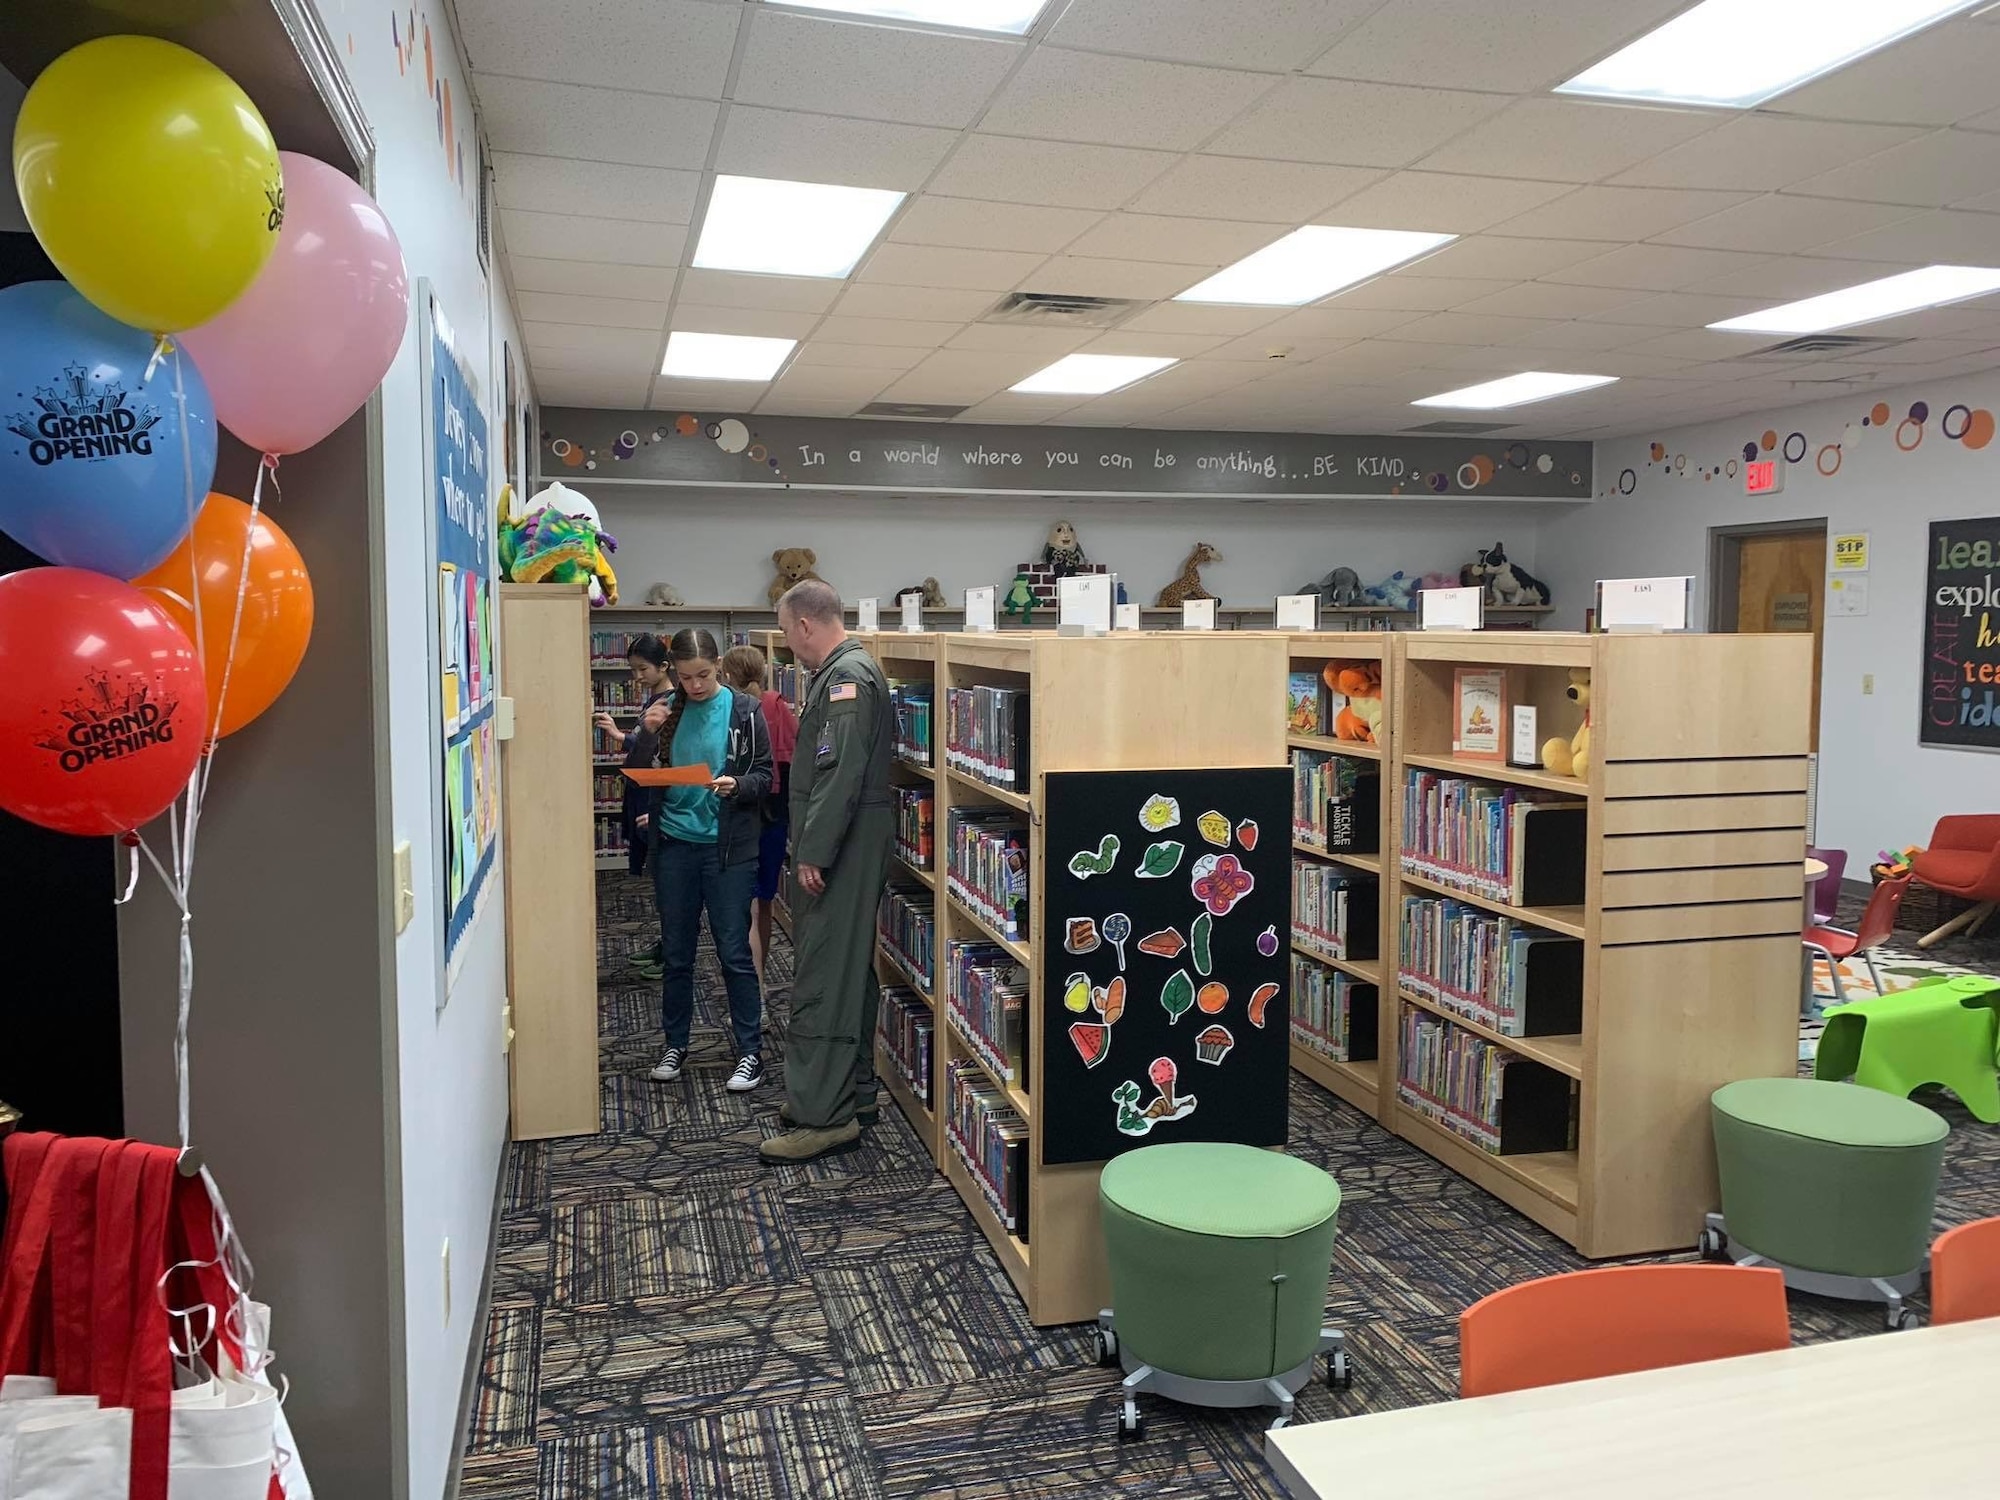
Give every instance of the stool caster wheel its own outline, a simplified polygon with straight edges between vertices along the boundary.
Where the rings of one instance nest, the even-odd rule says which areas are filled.
[[[1101,1366],[1108,1366],[1116,1364],[1119,1358],[1119,1349],[1116,1331],[1101,1326],[1095,1330],[1095,1355],[1097,1363]]]
[[[1144,1422],[1135,1405],[1128,1403],[1118,1412],[1117,1425],[1118,1438],[1121,1442],[1134,1441],[1141,1437],[1144,1431]]]
[[[1353,1367],[1344,1350],[1337,1350],[1328,1356],[1327,1383],[1330,1388],[1341,1390],[1351,1390],[1353,1385]]]
[[[1888,1331],[1902,1331],[1917,1328],[1920,1324],[1920,1319],[1915,1310],[1907,1307],[1893,1307],[1885,1315],[1885,1323]]]
[[[1701,1231],[1696,1245],[1698,1256],[1704,1260],[1717,1260],[1725,1258],[1727,1254],[1728,1242],[1726,1233],[1713,1227],[1704,1227]]]

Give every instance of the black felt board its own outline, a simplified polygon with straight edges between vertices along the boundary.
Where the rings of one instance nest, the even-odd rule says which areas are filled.
[[[1193,1140],[1274,1146],[1286,1143],[1289,1054],[1290,825],[1291,771],[1283,768],[1047,773],[1044,783],[1045,925],[1042,940],[1042,1163],[1097,1162],[1144,1145]],[[1085,974],[1092,989],[1106,991],[1121,974],[1116,946],[1102,936],[1107,917],[1122,912],[1131,924],[1124,946],[1124,1007],[1096,1064],[1088,1066],[1070,1031],[1073,1023],[1103,1027],[1103,1014],[1091,1006],[1079,1014],[1065,1003],[1072,975]],[[1199,974],[1192,949],[1192,923],[1206,908],[1193,891],[1194,868],[1203,855],[1232,856],[1253,883],[1222,916],[1211,916],[1211,973]],[[1161,1058],[1172,1060],[1175,1099],[1195,1102],[1181,1118],[1155,1118],[1144,1135],[1121,1131],[1118,1091],[1128,1083],[1137,1091],[1124,1118],[1143,1116],[1162,1096],[1151,1072]],[[1228,999],[1219,1012],[1204,1012],[1197,997],[1176,1020],[1162,1003],[1163,990],[1175,973],[1184,973],[1196,994],[1210,981],[1227,986]],[[1141,863],[1150,845],[1170,840],[1185,846],[1178,867],[1164,878],[1141,878]],[[1141,808],[1156,794],[1179,803],[1178,825],[1153,832],[1141,823]],[[1079,876],[1070,866],[1079,851],[1097,855],[1107,834],[1120,842],[1109,871]],[[1233,1042],[1218,1064],[1200,1059],[1197,1038],[1214,1024],[1226,1028]],[[1100,937],[1094,950],[1075,955],[1064,946],[1072,918],[1092,921]],[[1186,945],[1172,959],[1140,951],[1141,939],[1171,927]],[[1209,810],[1226,814],[1230,827],[1227,850],[1204,838],[1198,820]],[[1261,1028],[1249,1021],[1249,1001],[1266,984],[1277,987],[1260,1010]],[[1258,825],[1253,848],[1245,849],[1239,829],[1246,819]],[[1260,954],[1256,940],[1268,929],[1272,953]]]

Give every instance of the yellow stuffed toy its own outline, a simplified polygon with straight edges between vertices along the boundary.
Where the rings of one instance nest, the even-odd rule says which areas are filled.
[[[1565,695],[1584,708],[1583,722],[1570,742],[1553,736],[1542,745],[1542,760],[1545,768],[1556,774],[1587,778],[1590,754],[1590,674],[1587,669],[1572,669],[1568,671],[1569,682]]]
[[[1347,701],[1334,718],[1334,738],[1359,743],[1376,743],[1383,713],[1381,668],[1378,662],[1344,663],[1332,662],[1323,669],[1323,679],[1332,691],[1345,695]]]

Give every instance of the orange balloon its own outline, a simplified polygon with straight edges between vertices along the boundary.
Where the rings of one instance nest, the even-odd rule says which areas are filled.
[[[162,564],[132,582],[152,595],[192,639],[196,636],[192,600],[198,587],[201,610],[200,644],[211,706],[222,704],[221,735],[232,734],[261,715],[285,691],[305,656],[315,611],[310,577],[300,553],[267,513],[259,515],[252,533],[250,506],[232,496],[211,492],[199,512],[192,532]],[[222,692],[247,536],[251,537],[249,571],[225,701]]]

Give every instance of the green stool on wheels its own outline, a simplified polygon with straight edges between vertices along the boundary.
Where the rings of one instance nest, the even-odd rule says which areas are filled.
[[[1776,1266],[1790,1287],[1824,1296],[1886,1303],[1887,1326],[1900,1329],[1915,1321],[1902,1299],[1922,1285],[1932,1215],[1948,1126],[1938,1114],[1906,1099],[1845,1083],[1793,1078],[1757,1078],[1727,1084],[1712,1094],[1712,1119],[1723,1213],[1709,1215],[1699,1245],[1705,1256],[1725,1253],[1738,1264]]]
[[[1941,976],[1877,998],[1827,1008],[1827,1026],[1815,1058],[1815,1078],[1837,1080],[1851,1077],[1858,1084],[1903,1098],[1925,1084],[1939,1084],[1953,1091],[1976,1118],[1986,1123],[2000,1123],[2000,1067],[1996,1067],[1996,1048],[2000,1046],[2000,981],[1973,975]]]
[[[1327,1353],[1329,1383],[1350,1386],[1351,1375],[1339,1332],[1322,1326],[1340,1193],[1333,1179],[1315,1166],[1275,1152],[1230,1144],[1188,1142],[1145,1147],[1116,1157],[1101,1172],[1100,1199],[1114,1306],[1099,1315],[1099,1359],[1125,1369],[1120,1437],[1135,1437],[1143,1427],[1135,1397],[1143,1392],[1210,1407],[1278,1406],[1274,1428],[1285,1424],[1319,1354]]]

